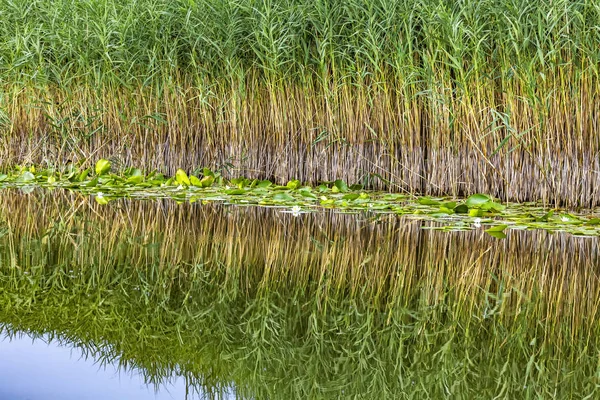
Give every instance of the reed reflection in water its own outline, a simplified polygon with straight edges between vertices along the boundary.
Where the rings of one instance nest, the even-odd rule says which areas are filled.
[[[599,367],[598,284],[598,240],[542,232],[510,231],[506,240],[498,240],[480,231],[448,233],[422,229],[432,223],[386,215],[348,215],[325,211],[296,217],[276,209],[176,203],[169,201],[114,201],[103,207],[88,198],[58,191],[23,194],[7,191],[0,193],[0,319],[4,334],[51,335],[85,349],[95,358],[142,371],[149,383],[159,383],[174,376],[184,376],[189,389],[221,397],[233,387],[240,398],[383,398],[565,398],[597,395]]]

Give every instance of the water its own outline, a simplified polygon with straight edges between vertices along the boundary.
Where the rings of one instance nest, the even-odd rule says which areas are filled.
[[[598,240],[537,231],[509,231],[506,239],[498,240],[481,231],[443,232],[426,229],[433,223],[387,215],[366,214],[348,215],[326,211],[295,216],[276,209],[176,203],[172,201],[114,201],[103,207],[80,195],[56,191],[25,194],[0,192],[0,305],[0,334],[18,338],[24,333],[63,345],[51,347],[26,339],[0,343],[0,352],[12,351],[13,356],[0,358],[0,367],[23,378],[0,383],[0,393],[12,392],[8,398],[32,396],[20,382],[55,382],[66,396],[96,384],[107,390],[137,390],[122,398],[187,398],[230,398],[483,398],[578,398],[598,396],[598,357],[600,353]],[[50,363],[74,349],[63,374]],[[15,352],[35,361],[36,367],[16,368]],[[86,385],[75,383],[78,372],[85,375]],[[58,374],[49,380],[48,370]],[[80,361],[81,350],[89,357]],[[49,394],[52,387],[39,388]]]
[[[185,382],[180,378],[156,388],[147,384],[140,373],[133,371],[124,371],[113,363],[100,363],[92,357],[85,357],[85,353],[67,343],[60,345],[53,341],[49,342],[43,338],[34,339],[27,336],[12,338],[4,338],[0,343],[0,376],[2,376],[0,387],[0,399],[23,400],[41,400],[58,399],[62,400],[147,399],[163,400],[172,399],[182,399],[186,398]]]

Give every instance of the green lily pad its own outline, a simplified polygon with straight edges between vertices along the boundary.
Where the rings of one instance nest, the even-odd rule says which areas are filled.
[[[283,201],[288,202],[296,200],[290,195],[286,193],[282,192],[278,193],[276,193],[272,198],[277,201]]]
[[[109,172],[111,168],[111,165],[109,161],[105,159],[101,159],[99,160],[98,160],[95,166],[95,171],[97,176],[103,175]]]
[[[230,195],[242,195],[248,192],[248,190],[244,189],[236,188],[238,189],[229,189],[224,191],[225,194]]]
[[[334,188],[337,188],[339,192],[346,192],[349,190],[347,185],[343,180],[339,179],[334,181]]]
[[[294,190],[298,188],[301,186],[301,182],[298,180],[290,180],[286,185],[287,188],[293,190]]]
[[[441,204],[441,202],[437,200],[434,200],[429,197],[422,197],[417,200],[418,203],[424,205],[433,206],[437,206]]]
[[[486,231],[488,230],[484,231],[489,235],[496,238],[501,239],[503,239],[507,237],[507,235],[502,231]]]
[[[360,194],[356,193],[348,193],[343,196],[342,199],[347,200],[355,200],[359,198],[360,196]]]
[[[467,198],[466,203],[467,207],[472,208],[481,208],[482,205],[490,201],[491,201],[490,197],[486,195],[482,194],[474,194]]]
[[[191,185],[191,183],[186,173],[182,169],[177,169],[175,178],[176,180],[180,185],[189,186]]]
[[[197,177],[193,175],[190,175],[189,177],[191,185],[198,187],[202,187],[202,185],[201,180]]]
[[[22,182],[30,182],[35,180],[35,177],[32,172],[26,171],[22,173],[17,180],[17,181]]]
[[[453,209],[455,213],[460,214],[465,214],[469,213],[469,209],[467,205],[465,204],[459,204]]]
[[[484,231],[489,232],[502,232],[509,226],[505,224],[500,224],[502,225],[496,225],[489,228]]]
[[[204,188],[206,188],[212,186],[215,180],[215,179],[213,175],[205,175],[200,181],[200,186]]]

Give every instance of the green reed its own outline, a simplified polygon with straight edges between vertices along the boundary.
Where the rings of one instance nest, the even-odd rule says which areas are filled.
[[[449,233],[421,230],[421,221],[408,221],[395,216],[374,218],[325,213],[294,216],[267,209],[203,206],[196,203],[179,205],[166,201],[149,202],[115,201],[104,207],[82,196],[59,192],[22,195],[12,192],[0,195],[0,288],[2,332],[9,335],[24,331],[36,335],[45,334],[79,345],[92,356],[142,370],[150,381],[158,383],[174,375],[185,375],[191,388],[203,388],[217,395],[233,385],[241,398],[339,397],[458,398],[579,398],[596,395],[598,340],[598,241],[542,232],[512,232],[504,242],[473,231]]]
[[[341,179],[395,190],[452,195],[481,192],[512,200],[534,200],[590,206],[600,203],[598,168],[598,77],[600,9],[594,1],[451,1],[225,0],[35,1],[13,0],[0,3],[0,120],[2,165],[31,162],[51,164],[110,157],[121,163],[172,172],[178,167],[208,166],[243,176],[311,181]]]

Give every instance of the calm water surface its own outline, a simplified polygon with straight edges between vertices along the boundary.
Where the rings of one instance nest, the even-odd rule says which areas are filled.
[[[133,371],[125,372],[113,363],[103,364],[92,358],[86,357],[84,353],[68,344],[60,345],[43,338],[33,339],[26,336],[11,339],[5,337],[0,343],[0,374],[2,378],[0,386],[0,399],[25,400],[42,400],[55,399],[60,400],[131,399],[186,399],[185,382],[180,378],[156,388],[147,384],[140,373]]]
[[[276,209],[176,203],[169,201],[114,201],[103,207],[82,196],[56,191],[25,194],[15,191],[0,192],[0,338],[0,399],[60,399],[325,398],[487,399],[544,398],[598,398],[600,353],[598,240],[543,232],[509,231],[506,240],[494,239],[480,229],[464,232],[431,231],[432,223],[387,215],[320,212],[295,216]]]

